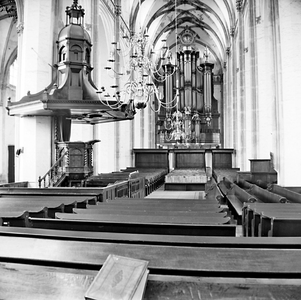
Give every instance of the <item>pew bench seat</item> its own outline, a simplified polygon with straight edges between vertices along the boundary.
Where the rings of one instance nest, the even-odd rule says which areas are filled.
[[[242,223],[242,210],[243,204],[239,199],[239,198],[234,195],[227,195],[226,198],[226,202],[228,206],[230,211],[233,215],[236,220],[238,225],[241,225]]]
[[[222,224],[226,224],[230,222],[230,218],[216,214],[216,216],[209,215],[208,218],[206,215],[198,216],[191,216],[167,215],[161,215],[159,216],[155,214],[142,215],[132,214],[121,215],[115,214],[102,214],[90,212],[91,213],[78,213],[74,214],[64,213],[56,213],[56,219],[75,220],[81,220],[94,221],[123,224],[136,224],[136,226],[140,226],[152,224],[160,224],[158,225],[167,224],[207,224],[211,225]]]
[[[103,202],[97,203],[96,207],[111,208],[115,208],[113,207],[120,208],[133,209],[137,208],[142,209],[147,209],[161,211],[172,210],[187,211],[191,210],[200,211],[204,210],[208,211],[209,210],[220,211],[224,208],[217,204],[213,204],[215,203],[210,204],[192,203],[164,203],[160,204],[152,203],[144,203],[136,202],[138,203],[122,202],[117,202],[113,201],[111,202]]]
[[[242,219],[243,217],[243,231],[245,236],[257,236],[259,233],[259,224],[263,222],[261,217],[264,213],[271,218],[274,216],[278,216],[286,214],[296,214],[296,218],[301,212],[301,205],[296,203],[249,203],[244,205]],[[266,230],[262,231],[264,236],[267,236]]]
[[[192,199],[199,200],[203,200],[205,196],[205,191],[199,191],[201,190],[193,191],[187,191],[179,190],[175,191],[173,190],[169,190],[157,189],[149,195],[144,198],[148,199],[152,199],[156,198],[161,199],[161,200],[165,198],[168,199],[179,199],[184,201],[184,199],[186,200]]]
[[[196,277],[176,275],[167,275],[149,274],[144,295],[144,299],[163,299],[183,300],[183,295],[191,295],[192,299],[198,299],[199,294],[202,298],[221,299],[249,299],[253,298],[260,299],[272,299],[277,300],[289,298],[292,299],[298,299],[300,294],[301,279],[293,279],[239,278]],[[32,299],[32,294],[37,299],[58,300],[56,299],[73,300],[80,300],[84,299],[85,294],[93,280],[97,274],[97,270],[62,268],[29,264],[10,263],[2,262],[0,266],[1,295],[3,299],[18,299],[27,300]]]
[[[51,196],[61,196],[59,197],[68,196],[66,197],[75,196],[96,197],[98,201],[102,201],[102,194],[105,189],[101,188],[92,188],[86,187],[88,188],[70,187],[60,187],[38,188],[33,188],[9,187],[11,188],[0,187],[0,195],[4,196],[5,195],[20,195],[24,196],[27,195],[31,196],[35,195],[46,196],[46,195]]]
[[[92,220],[58,219],[36,218],[29,217],[29,226],[33,228],[53,229],[62,230],[90,231],[95,232],[111,232],[128,233],[149,234],[172,235],[202,236],[236,236],[236,226],[231,224],[216,224],[212,225],[206,224],[176,224],[162,223],[163,224],[156,223],[147,223],[119,222],[113,222]]]
[[[217,216],[222,217],[226,217],[228,212],[212,212],[211,210],[207,211],[172,211],[174,210],[166,211],[151,211],[147,209],[135,209],[137,208],[129,209],[121,209],[113,208],[115,209],[105,208],[96,208],[80,209],[74,208],[72,213],[81,214],[102,214],[104,215],[108,214],[120,216],[128,215],[151,216],[168,216],[166,217],[174,216],[175,218],[180,217],[190,217],[195,218],[193,217],[200,218],[207,217],[207,218],[211,217],[213,218]]]
[[[254,237],[250,238],[246,237],[232,237],[230,236],[226,238],[222,236],[195,236],[173,235],[140,234],[111,232],[94,232],[86,231],[64,230],[58,230],[24,227],[10,227],[0,226],[0,236],[5,236],[29,238],[55,239],[60,240],[100,242],[105,242],[131,244],[161,245],[178,246],[201,247],[214,247],[237,248],[257,248],[262,249],[266,248],[275,249],[279,249],[283,248],[288,249],[301,249],[301,237],[271,237],[267,239],[263,239],[260,237]]]
[[[240,248],[208,247],[204,248],[171,246],[118,244],[112,243],[91,242],[35,238],[31,238],[0,236],[0,261],[13,262],[18,263],[27,261],[36,263],[42,265],[51,265],[55,267],[64,266],[94,270],[99,270],[109,254],[119,255],[129,257],[133,257],[149,261],[149,269],[151,274],[155,274],[205,276],[220,276],[247,277],[284,278],[301,278],[301,262],[300,257],[301,253],[301,249],[264,249]]]

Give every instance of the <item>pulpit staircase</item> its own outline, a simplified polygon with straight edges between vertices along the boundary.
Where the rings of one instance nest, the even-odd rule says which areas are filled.
[[[51,168],[46,172],[46,174],[38,179],[39,187],[79,186],[81,186],[82,180],[87,178],[93,174],[92,153],[93,149],[93,145],[100,140],[94,140],[87,142],[56,142],[56,151],[58,158]]]
[[[43,177],[39,176],[38,182],[39,184],[39,188],[44,187],[57,187],[62,186],[63,182],[65,181],[67,177],[66,173],[62,171],[62,165],[63,159],[67,154],[67,152],[65,152],[53,165],[46,173]]]

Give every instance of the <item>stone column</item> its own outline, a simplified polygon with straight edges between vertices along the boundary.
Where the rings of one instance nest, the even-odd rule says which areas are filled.
[[[301,186],[301,176],[298,175],[301,162],[300,148],[301,148],[300,132],[301,124],[301,103],[299,95],[300,91],[301,74],[300,70],[301,52],[300,54],[301,40],[296,36],[300,36],[301,28],[300,18],[301,6],[301,2],[297,0],[292,0],[288,1],[282,0],[274,0],[272,4],[272,15],[274,23],[273,32],[274,40],[273,40],[275,75],[276,110],[274,112],[276,120],[274,124],[276,130],[277,136],[273,136],[274,147],[279,151],[275,157],[275,167],[279,174],[279,184],[285,186]]]
[[[239,148],[237,149],[239,153],[239,165],[242,170],[246,170],[248,166],[247,163],[248,161],[246,157],[246,108],[245,81],[245,54],[244,50],[245,46],[244,39],[244,19],[243,14],[242,1],[236,1],[236,5],[238,13],[238,35],[237,40],[239,52],[236,54],[238,55],[239,69],[238,75],[239,91],[238,95],[239,95],[238,101],[240,105],[239,108],[239,112],[237,122],[239,125],[240,131],[240,135],[236,138],[238,138],[238,142]]]
[[[51,83],[52,75],[53,53],[54,44],[53,27],[53,1],[24,0],[23,15],[23,21],[21,31],[19,38],[20,42],[18,47],[19,75],[19,82],[17,92],[17,102],[29,92],[36,93],[42,90]],[[38,177],[43,175],[49,170],[51,163],[52,127],[51,117],[36,116],[38,117],[22,117],[17,124],[16,146],[25,150],[18,158],[16,162],[16,181],[29,181],[30,186],[37,186]]]

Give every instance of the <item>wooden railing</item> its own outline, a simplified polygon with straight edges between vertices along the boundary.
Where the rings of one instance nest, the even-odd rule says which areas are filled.
[[[66,151],[54,164],[46,173],[43,177],[39,176],[39,177],[38,181],[40,189],[42,186],[42,181],[43,183],[43,187],[57,186],[57,185],[65,175],[64,173],[59,170],[60,164],[65,156],[66,154],[67,156],[68,151]]]

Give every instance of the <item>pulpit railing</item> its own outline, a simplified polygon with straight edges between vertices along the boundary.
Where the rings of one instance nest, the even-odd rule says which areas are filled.
[[[46,173],[43,177],[39,176],[38,182],[39,184],[39,188],[41,188],[43,182],[43,187],[57,186],[64,178],[65,176],[64,172],[62,172],[61,167],[61,161],[62,163],[64,157],[67,155],[68,151],[67,151],[63,153],[63,154],[53,165]]]

